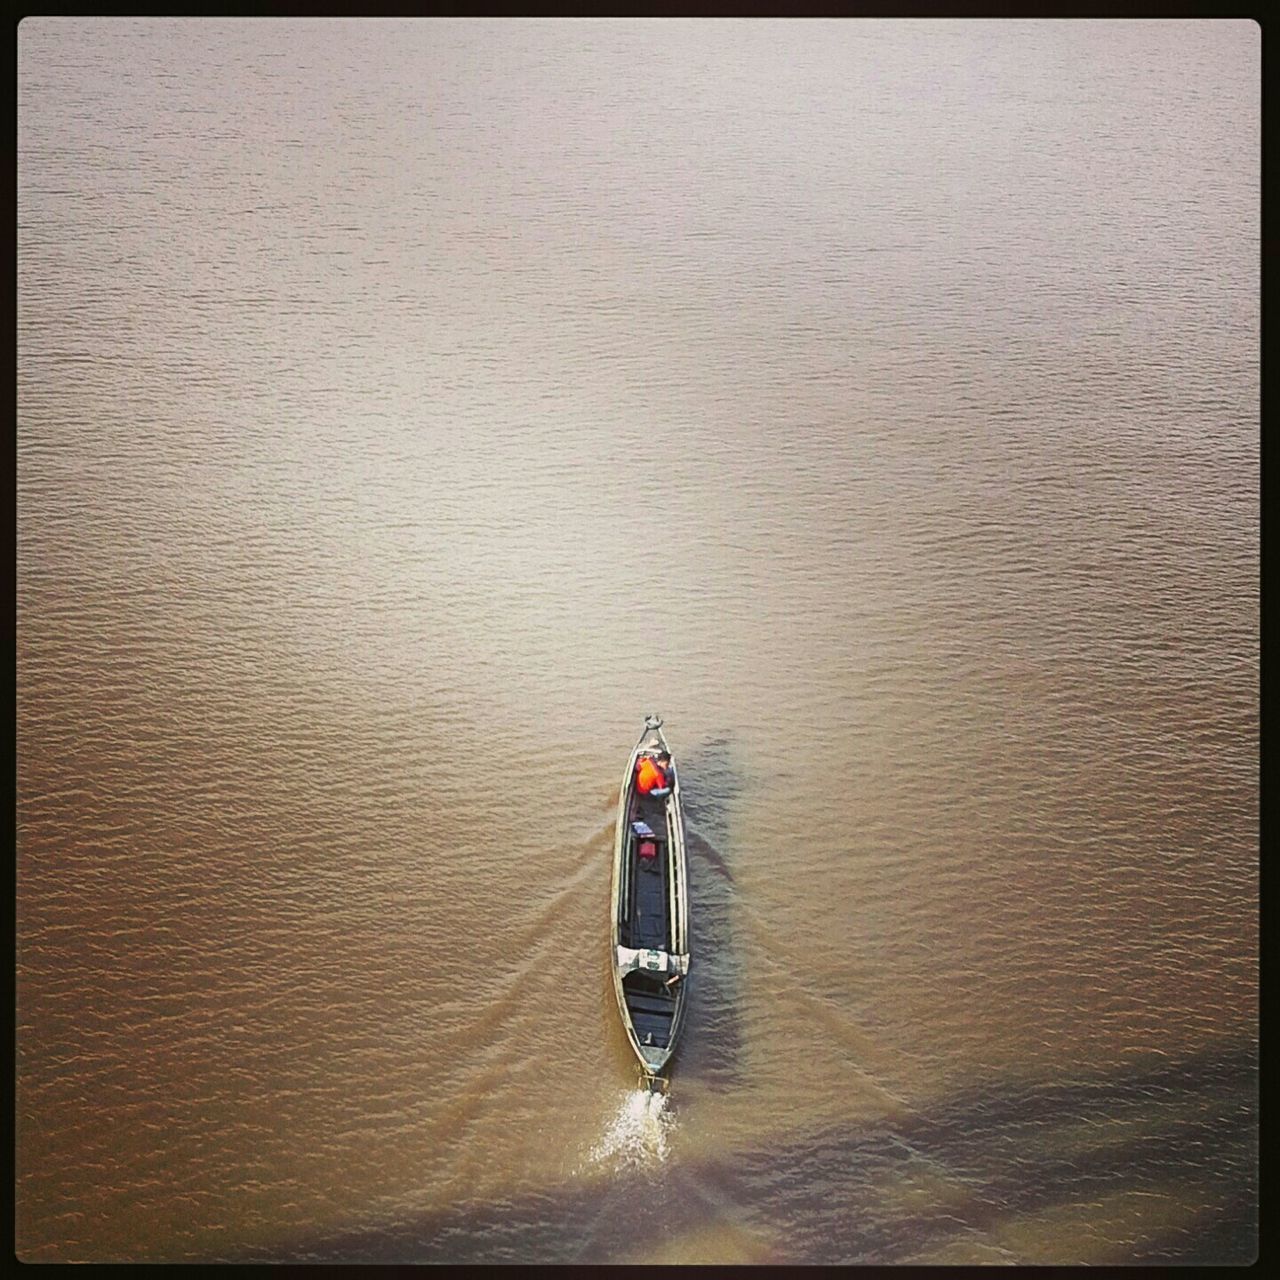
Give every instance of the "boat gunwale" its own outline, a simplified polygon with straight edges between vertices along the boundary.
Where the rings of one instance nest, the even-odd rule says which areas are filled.
[[[636,761],[646,752],[664,752],[674,758],[661,727],[661,718],[651,716],[646,718],[644,731],[630,753],[619,796],[619,805],[614,851],[611,894],[610,965],[616,998],[627,1037],[646,1077],[653,1078],[662,1072],[673,1055],[682,1029],[688,987],[683,978],[674,996],[674,1009],[666,1046],[641,1046],[622,984],[625,973],[618,961],[622,870],[628,847],[627,824],[635,789]],[[669,865],[677,881],[679,926],[685,950],[666,954],[684,958],[683,974],[689,971],[687,854],[684,835],[679,770],[677,766],[672,772],[671,793],[666,799],[667,840]],[[666,915],[670,927],[671,917],[669,907]]]

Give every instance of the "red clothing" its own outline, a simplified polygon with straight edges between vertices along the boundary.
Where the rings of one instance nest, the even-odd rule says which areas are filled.
[[[637,788],[642,794],[647,794],[656,789],[661,789],[667,786],[667,782],[664,772],[651,757],[645,756],[638,762],[637,771]]]

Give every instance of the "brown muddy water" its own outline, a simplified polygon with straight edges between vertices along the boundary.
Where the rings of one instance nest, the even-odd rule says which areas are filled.
[[[1027,1262],[1249,1261],[1257,1238],[1260,30],[1249,22],[26,20],[18,37],[17,1236],[24,1260]],[[607,976],[609,856],[619,775],[648,710],[659,710],[682,768],[691,846],[693,1002],[665,1104],[639,1095]]]

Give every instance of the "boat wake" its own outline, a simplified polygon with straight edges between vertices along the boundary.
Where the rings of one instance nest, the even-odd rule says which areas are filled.
[[[674,1120],[667,1108],[668,1100],[666,1095],[641,1087],[627,1094],[603,1136],[589,1154],[589,1163],[611,1163],[622,1167],[637,1166],[664,1161],[668,1152],[668,1143]]]

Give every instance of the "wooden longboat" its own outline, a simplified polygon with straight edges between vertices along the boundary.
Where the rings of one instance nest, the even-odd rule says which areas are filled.
[[[665,1091],[666,1081],[662,1074],[675,1049],[685,1013],[689,967],[687,859],[678,774],[657,715],[647,716],[643,734],[630,756],[621,786],[612,879],[611,958],[615,991],[626,1034],[642,1068],[642,1081],[651,1089]],[[645,755],[667,758],[668,794],[644,794],[637,788],[637,769]]]

